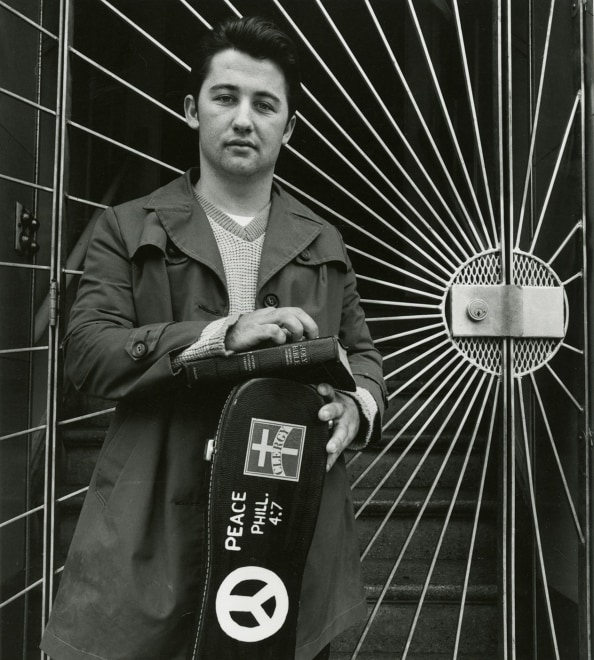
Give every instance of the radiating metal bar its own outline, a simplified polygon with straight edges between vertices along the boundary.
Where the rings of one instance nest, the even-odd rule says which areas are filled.
[[[478,219],[482,228],[486,242],[488,247],[492,249],[493,245],[471,180],[459,144],[443,94],[417,15],[411,0],[408,0],[408,5],[422,50],[426,61],[443,116],[447,126],[465,179],[474,204]],[[468,225],[482,249],[484,249],[484,243],[479,237],[476,227],[452,179],[448,169],[440,155],[438,160],[462,211],[467,220]]]
[[[198,11],[191,6],[187,0],[178,0],[181,4],[193,14],[196,18],[202,22],[202,23],[207,29],[212,30],[212,25],[205,20],[199,13]]]
[[[0,87],[0,93],[1,93],[20,102],[24,104],[32,107],[36,109],[47,113],[53,116],[57,115],[55,111],[40,104],[30,100],[22,96],[10,91],[6,88]]]
[[[445,278],[440,276],[429,268],[424,267],[406,254],[395,249],[394,253],[401,259],[411,264],[423,272],[435,278],[441,284],[440,288],[444,289],[450,278]],[[415,277],[410,271],[406,271],[391,263],[357,248],[353,245],[347,244],[348,251],[359,254],[376,263],[401,273],[409,273],[411,277]],[[430,286],[436,286],[435,283],[420,277],[416,275],[416,278],[424,282]],[[418,246],[417,251],[435,265],[439,265],[428,257]],[[401,240],[406,239],[398,232],[396,232]],[[408,239],[404,242],[410,243],[411,247],[415,244]],[[448,275],[450,274],[443,269]]]
[[[427,253],[416,243],[406,236],[372,209],[344,186],[299,152],[290,145],[286,145],[285,149],[292,153],[300,159],[358,205],[369,214],[405,242],[409,244],[412,249],[417,251],[426,259],[432,263],[443,272],[448,273],[447,269]],[[398,213],[426,244],[434,251],[436,246],[430,241],[428,236],[422,232],[420,228],[411,223],[403,214],[394,207],[394,211]],[[419,264],[409,259],[419,267],[422,267]]]
[[[495,422],[498,409],[498,403],[499,391],[501,382],[499,377],[496,382],[496,386],[493,398],[492,411],[489,429],[486,442],[485,453],[479,485],[477,497],[477,502],[473,524],[466,568],[462,591],[462,596],[459,613],[454,646],[453,660],[457,660],[459,651],[462,627],[471,569],[478,530],[479,520],[484,496],[486,479],[491,455]]]
[[[43,351],[48,350],[48,345],[44,346],[40,346],[20,348],[8,349],[0,349],[0,355],[16,353]]]
[[[386,337],[374,338],[374,344],[378,344],[395,339],[400,339],[404,337],[409,336],[434,329],[443,325],[440,323],[438,324],[434,324],[423,326],[417,327],[411,330],[394,334]]]
[[[377,466],[385,454],[391,449],[407,430],[433,401],[461,367],[463,364],[458,355],[454,355],[444,364],[438,370],[422,388],[404,404],[398,412],[394,414],[389,422],[384,425],[382,430],[387,430],[392,423],[427,390],[444,374],[444,378],[419,409],[405,421],[404,425],[398,431],[374,458],[358,477],[352,482],[351,489],[355,489],[368,473]],[[392,467],[394,471],[416,442],[419,434],[416,434]],[[434,365],[445,358],[441,354],[432,364]],[[380,489],[382,484],[380,484],[369,499]],[[452,367],[454,361],[459,363]],[[368,504],[367,500],[364,505]]]
[[[65,194],[65,198],[70,201],[72,201],[102,209],[107,209],[108,205],[95,202],[87,199],[74,196],[69,194]]]
[[[425,197],[408,173],[408,169],[403,166],[394,155],[392,150],[388,146],[375,129],[362,111],[354,102],[351,97],[332,72],[316,50],[311,44],[303,33],[282,6],[278,0],[273,0],[274,4],[281,12],[305,45],[316,59],[320,65],[336,86],[349,104],[362,121],[365,126],[371,133],[387,155],[424,202],[428,203]],[[432,179],[426,174],[428,182],[434,193],[442,204],[444,209],[453,222],[456,223],[456,219],[454,214],[443,197]],[[474,252],[474,248],[470,242],[471,251]]]
[[[71,120],[68,120],[68,125],[78,129],[85,133],[114,145],[128,152],[138,156],[144,159],[159,165],[178,174],[183,174],[183,170],[182,170],[140,151],[100,133]]]
[[[581,89],[576,96],[559,151],[548,189],[544,199],[539,219],[530,246],[529,253],[533,253],[542,225],[548,206],[550,198],[564,154],[574,120],[576,115],[577,109],[582,97]],[[517,243],[519,243],[520,233],[519,227],[517,237]]]
[[[574,281],[579,279],[583,279],[583,274],[581,271],[577,273],[567,279],[562,281],[562,284],[565,286],[570,283]]]
[[[58,40],[58,36],[54,34],[41,25],[19,12],[11,6],[2,0],[0,0],[0,7],[6,10],[16,16],[21,20],[33,27],[40,32],[57,41]]]
[[[412,539],[418,527],[438,482],[437,478],[432,485],[410,529],[387,579],[367,621],[358,641],[353,657],[357,655],[370,629],[372,623],[381,605]],[[438,439],[441,432],[449,421],[456,409],[460,405],[462,398],[476,377],[476,371],[467,382],[465,387],[457,402],[453,405],[446,419],[423,455],[418,464],[387,513],[375,534],[368,543],[361,555],[363,560],[382,530],[388,522],[404,494],[414,479]],[[457,442],[457,437],[450,443],[444,465],[451,454]],[[456,382],[456,387],[461,381]]]
[[[457,262],[463,262],[471,256],[462,245],[448,226],[427,199],[423,200],[440,227],[444,230],[452,242],[460,252],[461,256],[455,253],[452,247],[446,243],[430,224],[411,203],[408,199],[394,184],[386,174],[359,144],[329,112],[309,90],[306,86],[302,84],[302,90],[349,143],[371,167],[426,228],[444,247]],[[462,229],[454,215],[454,224],[473,251],[472,244]]]
[[[401,307],[419,309],[440,309],[440,305],[435,303],[431,304],[418,303],[406,302],[399,301],[371,299],[361,298],[360,302],[367,304],[371,304],[388,306],[393,307]]]
[[[400,127],[386,106],[382,98],[357,59],[341,33],[320,0],[316,0],[316,2],[353,64],[365,82],[369,90],[382,110],[421,172],[433,188],[435,188],[433,181],[423,165],[419,157],[407,139],[405,134]],[[470,225],[472,224],[462,201],[446,167],[441,156],[437,153],[438,160],[442,166],[443,171],[445,176],[450,183],[455,197],[466,216]],[[479,241],[479,245],[483,246],[476,233],[475,237]],[[430,142],[432,142],[432,138],[429,133]]]
[[[157,47],[162,52],[187,71],[190,71],[190,66],[168,49],[156,39],[131,19],[106,0],[99,0],[102,4],[110,10],[128,25],[140,34],[148,41]]]
[[[0,173],[0,179],[8,181],[22,185],[31,188],[44,191],[46,192],[53,193],[53,189],[49,187],[38,184]]]
[[[524,406],[524,399],[522,382],[522,378],[516,378],[522,425],[522,432],[524,449],[526,456],[526,468],[528,483],[529,497],[536,542],[537,551],[544,595],[546,603],[546,608],[551,636],[556,660],[560,660],[560,656],[559,651],[555,626],[550,599],[548,580],[545,567],[543,550],[535,498],[535,491],[532,470],[532,460],[528,440],[528,434],[526,422],[526,414]]]
[[[494,377],[491,375],[474,428],[459,474],[444,520],[442,528],[433,551],[432,557],[409,631],[402,655],[402,660],[406,660],[425,600],[426,596],[442,545],[451,520],[461,487],[475,445],[479,427],[486,409],[486,402],[490,393]],[[441,465],[434,479],[430,490],[429,501],[443,474],[462,431],[468,419],[488,374],[484,373],[458,426],[449,451],[444,457]]]
[[[374,533],[361,554],[361,561],[363,561],[373,546],[412,482],[413,482],[440,437],[441,432],[455,411],[460,402],[459,400],[449,411],[445,421],[440,429],[434,436],[403,487],[379,526]],[[447,401],[447,395],[439,403],[420,429],[409,442],[372,491],[355,512],[355,518],[358,518],[400,465],[409,452],[416,444],[419,439]],[[414,415],[391,441],[389,447],[390,449],[421,412],[417,411]],[[449,392],[453,392],[460,384],[471,368],[469,364],[465,371],[454,384]],[[446,378],[446,382],[452,378],[461,365],[460,363]],[[476,376],[476,371],[465,385],[465,392]],[[357,483],[370,471],[371,465],[358,477]],[[373,466],[378,465],[379,457],[373,460]],[[442,389],[446,383],[440,383],[438,390]]]
[[[13,262],[0,262],[0,267],[17,268],[27,269],[32,270],[50,270],[50,267],[45,265],[31,264],[25,264]]]
[[[111,78],[120,84],[143,98],[183,123],[185,123],[185,117],[157,100],[153,97],[120,77],[110,70],[102,66],[98,63],[78,50],[71,46],[69,51],[94,68],[100,71],[105,75]]]
[[[585,544],[585,540],[569,488],[565,474],[557,449],[553,435],[542,399],[534,374],[530,373],[533,390],[537,400],[542,418],[547,434],[551,448],[566,496],[568,505],[570,509],[581,544]]]
[[[450,268],[450,270],[455,270],[456,266],[445,255],[442,250],[438,249],[437,245],[430,240],[413,221],[395,206],[389,198],[385,195],[366,177],[358,169],[354,167],[352,160],[347,158],[344,152],[340,150],[332,143],[301,114],[298,112],[300,118],[320,140],[326,144],[361,180],[395,213],[444,260]],[[447,243],[432,229],[428,223],[421,218],[422,223],[432,236],[443,247],[447,247]],[[394,230],[392,224],[384,222],[390,230]],[[450,272],[441,265],[439,266],[445,273]],[[310,161],[304,159],[307,163],[311,165]],[[458,259],[458,266],[460,262]]]
[[[388,109],[378,92],[376,87],[371,81],[338,28],[328,13],[320,0],[315,0],[318,6],[357,70],[393,128],[411,156],[419,169],[436,194],[437,194],[437,189],[431,177],[423,165],[420,159],[392,114]],[[446,166],[438,150],[436,155],[446,178],[451,185],[452,191],[462,210],[467,218],[472,230],[474,230],[468,214],[462,200]],[[430,132],[428,134],[430,141],[433,147],[433,139]],[[475,237],[482,248],[482,244],[478,238],[478,234],[475,233]]]
[[[555,260],[573,236],[577,231],[583,229],[583,222],[580,220],[570,231],[553,255],[546,263],[549,267]]]
[[[392,321],[415,320],[424,320],[428,319],[441,318],[441,314],[425,314],[423,315],[403,315],[383,317],[367,317],[366,320],[368,322],[379,322]],[[442,332],[438,334],[444,334]]]
[[[424,338],[416,342],[409,344],[402,348],[397,350],[394,352],[383,356],[384,363],[389,360],[397,356],[404,354],[436,339],[440,337],[445,333],[441,330],[434,334]]]
[[[442,296],[424,291],[382,280],[359,274],[357,274],[357,279],[375,283],[387,287],[429,298],[437,300],[441,300]]]
[[[43,510],[43,505],[39,505],[37,508],[31,509],[12,518],[0,523],[0,529],[8,526],[18,521],[28,517],[35,513]]]
[[[390,400],[405,391],[426,373],[432,369],[435,365],[446,358],[448,354],[455,352],[447,364],[447,367],[460,357],[459,353],[451,346],[440,354],[431,362],[406,380],[402,385],[395,389],[389,394],[388,399]],[[415,395],[407,399],[407,403],[396,412],[389,421],[385,423],[383,429],[385,430],[398,418],[405,408],[409,405],[428,388],[428,383],[432,383],[436,377],[434,376],[419,389]],[[425,357],[434,351],[425,352]],[[442,373],[441,370],[437,373]]]
[[[444,340],[424,353],[411,360],[388,374],[385,375],[385,379],[388,380],[392,378],[397,374],[409,368],[418,362],[437,350],[447,347],[449,349],[454,350],[449,340]]]
[[[289,189],[294,191],[319,207],[330,213],[341,221],[353,228],[359,232],[393,253],[398,257],[403,256],[401,252],[397,250],[394,246],[380,239],[377,235],[372,233],[340,214],[291,183],[276,174],[274,178]],[[383,223],[386,222],[371,210],[368,211]],[[390,225],[391,232],[396,232],[400,237],[400,233]],[[303,158],[300,154],[296,154],[300,157]],[[419,248],[412,244],[417,249]]]
[[[22,597],[29,592],[39,586],[43,584],[43,577],[11,597],[1,603],[0,604],[0,610],[6,606]]]
[[[77,276],[78,275],[82,275],[84,271],[83,270],[67,269],[65,268],[60,271],[64,274]]]
[[[58,500],[56,501],[61,503],[73,498],[88,491],[89,490],[89,486],[85,486],[87,487],[80,488],[79,490],[72,492],[57,499]]]
[[[520,212],[518,223],[516,241],[516,248],[518,248],[526,209],[529,185],[531,178],[533,166],[533,160],[536,138],[538,131],[540,119],[540,112],[545,76],[549,60],[549,50],[552,24],[555,4],[555,0],[551,0],[549,10],[549,14],[545,40],[542,58],[541,70],[534,116],[532,120],[531,137],[525,177],[523,193],[520,208]]]
[[[427,125],[414,96],[398,62],[393,50],[388,41],[379,21],[368,0],[365,1],[368,11],[374,23],[390,59],[413,107],[422,126],[440,162],[443,167],[443,162],[430,130]],[[472,250],[473,247],[456,218],[455,225],[462,235],[468,242]],[[460,244],[456,242],[457,246],[461,248]]]
[[[224,0],[225,4],[240,18],[242,17],[242,15],[234,6],[230,1],[231,0]]]
[[[568,344],[563,341],[561,344],[562,347],[567,349],[578,354],[583,355],[585,354],[585,351],[576,347],[572,346]]]
[[[102,410],[71,418],[66,419],[58,422],[58,426],[62,427],[70,424],[98,417],[103,415],[108,414],[115,412],[115,407]]]
[[[472,117],[472,122],[474,135],[481,168],[481,172],[493,231],[494,240],[497,242],[498,232],[495,222],[495,217],[488,178],[483,147],[483,143],[480,131],[477,112],[470,76],[467,53],[461,22],[458,3],[458,0],[453,0],[454,14],[456,22],[457,33],[464,73],[469,105]]]
[[[42,431],[46,429],[46,424],[41,425],[16,432],[2,436],[0,436],[0,442],[3,441],[12,439],[35,432]]]

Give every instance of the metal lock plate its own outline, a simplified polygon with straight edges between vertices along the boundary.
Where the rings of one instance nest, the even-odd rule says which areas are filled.
[[[450,291],[450,326],[453,337],[515,337],[564,338],[564,302],[563,287],[540,287],[509,285],[453,285]]]

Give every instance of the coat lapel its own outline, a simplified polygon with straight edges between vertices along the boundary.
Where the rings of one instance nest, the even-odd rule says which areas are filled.
[[[226,286],[226,280],[221,256],[210,224],[202,208],[193,196],[191,179],[192,169],[183,176],[164,187],[156,191],[145,207],[154,210],[172,242],[184,253],[207,266],[218,276],[222,283]]]
[[[191,171],[156,191],[144,208],[154,210],[172,242],[184,253],[209,267],[220,279],[226,287],[226,280],[221,256],[210,224],[202,208],[192,194]],[[303,206],[299,205],[275,184],[273,188],[271,210],[259,270],[258,289],[265,285],[272,277],[297,256],[321,233],[322,223]]]
[[[321,223],[311,214],[307,214],[305,209],[292,204],[290,199],[276,184],[273,189],[271,210],[266,234],[264,242],[258,280],[258,291],[262,288],[273,276],[302,252],[320,234],[322,227]]]

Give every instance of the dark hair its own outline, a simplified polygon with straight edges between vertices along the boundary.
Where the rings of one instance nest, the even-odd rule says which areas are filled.
[[[190,93],[197,97],[208,72],[212,58],[218,53],[224,50],[233,49],[240,51],[256,59],[270,59],[282,70],[286,81],[289,118],[294,114],[300,92],[301,80],[297,52],[294,42],[271,21],[259,17],[230,18],[217,26],[202,39],[194,60],[189,79]]]

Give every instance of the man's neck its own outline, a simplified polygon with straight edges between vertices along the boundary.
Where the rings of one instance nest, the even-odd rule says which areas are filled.
[[[221,210],[232,215],[253,216],[260,212],[270,202],[272,180],[258,182],[250,181],[240,182],[216,179],[206,176],[201,176],[195,186],[197,192]]]

